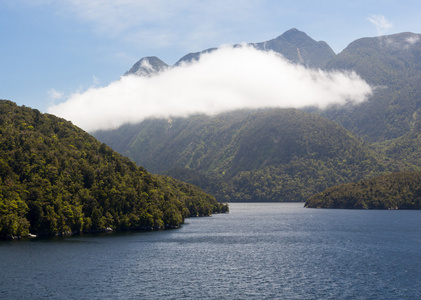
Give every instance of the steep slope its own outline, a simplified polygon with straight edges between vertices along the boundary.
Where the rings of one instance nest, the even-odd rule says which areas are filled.
[[[356,183],[349,183],[327,189],[322,192],[312,196],[306,201],[305,207],[314,208],[327,208],[386,209],[421,209],[421,172],[400,172],[385,175],[370,179],[360,181]]]
[[[388,36],[360,39],[353,42],[326,65],[327,69],[348,70],[354,70],[364,79],[376,88],[374,96],[366,102],[357,106],[337,107],[321,112],[326,118],[340,123],[346,128],[370,141],[374,142],[396,138],[408,133],[419,117],[421,106],[421,35],[412,33],[401,33]]]
[[[0,105],[0,238],[31,233],[40,234],[58,234],[97,230],[102,230],[107,227],[119,230],[177,227],[190,215],[206,215],[227,209],[213,198],[195,187],[170,178],[153,176],[143,168],[138,168],[133,162],[117,153],[67,121],[26,107],[20,107],[9,101],[1,100]]]
[[[330,186],[374,176],[393,169],[379,158],[346,130],[319,116],[292,109],[267,109],[256,111],[238,111],[222,114],[212,117],[201,115],[166,120],[160,119],[150,119],[136,125],[126,125],[124,130],[133,134],[131,138],[119,139],[123,134],[122,129],[93,133],[99,140],[108,143],[151,171],[157,173],[164,173],[186,181],[193,182],[214,195],[221,201],[303,201],[311,195]],[[120,144],[131,140],[128,144]]]

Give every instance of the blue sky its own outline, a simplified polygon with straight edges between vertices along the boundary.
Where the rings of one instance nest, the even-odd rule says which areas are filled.
[[[194,1],[190,0],[148,0],[0,0],[0,99],[7,99],[45,112],[49,106],[65,101],[74,93],[81,93],[90,88],[106,86],[116,80],[139,59],[145,56],[157,56],[170,65],[186,54],[221,45],[245,42],[259,42],[275,38],[290,28],[297,28],[316,40],[322,40],[328,43],[337,54],[355,39],[408,31],[421,34],[421,2],[400,0],[366,1],[330,1],[211,0]]]

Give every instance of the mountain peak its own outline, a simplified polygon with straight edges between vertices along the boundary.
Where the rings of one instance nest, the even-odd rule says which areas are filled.
[[[276,39],[282,38],[288,40],[292,40],[297,38],[298,37],[303,37],[310,38],[307,34],[295,28],[293,28],[291,29],[286,31]]]
[[[164,70],[169,67],[168,66],[168,65],[156,56],[148,56],[150,57],[145,57],[136,62],[131,69],[124,74],[124,75],[135,74],[133,75],[144,76],[152,76],[152,75]]]
[[[253,44],[257,49],[264,50],[269,50],[277,52],[283,55],[285,58],[294,63],[298,63],[313,68],[323,68],[327,62],[335,56],[335,54],[328,44],[322,41],[317,42],[305,33],[295,28],[292,28],[276,38],[265,42]]]

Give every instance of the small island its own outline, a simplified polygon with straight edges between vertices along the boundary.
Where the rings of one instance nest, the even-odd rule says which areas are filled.
[[[332,187],[325,190],[310,197],[305,203],[305,207],[310,208],[331,208],[354,209],[421,209],[421,172],[398,172],[359,181],[355,183],[348,183]]]

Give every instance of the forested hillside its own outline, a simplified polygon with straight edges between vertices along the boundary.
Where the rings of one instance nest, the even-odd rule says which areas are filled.
[[[394,35],[360,39],[353,42],[339,54],[327,63],[326,69],[345,70],[353,70],[374,87],[374,95],[366,102],[356,106],[337,107],[319,112],[324,116],[339,123],[349,130],[369,141],[374,142],[389,140],[400,137],[408,133],[419,121],[421,109],[421,35],[412,33],[402,33]]]
[[[363,142],[341,127],[319,116],[292,109],[266,109],[257,111],[237,111],[218,115],[213,117],[198,115],[187,118],[161,119],[149,119],[139,124],[124,126],[114,131],[105,131],[93,133],[97,138],[133,159],[139,164],[154,173],[164,173],[184,181],[196,184],[217,197],[218,201],[305,201],[309,196],[330,186],[371,177],[397,170],[391,163],[369,149]]]
[[[341,208],[374,209],[421,209],[421,172],[399,172],[353,183],[349,183],[327,189],[322,192],[312,196],[307,200],[305,206],[312,208]]]
[[[65,120],[25,107],[20,107],[9,101],[1,100],[0,105],[0,237],[25,236],[30,232],[34,234],[57,234],[101,230],[109,227],[115,230],[165,228],[179,226],[188,216],[209,215],[215,212],[226,211],[227,207],[216,202],[214,198],[194,186],[163,176],[154,176],[88,134]]]
[[[379,151],[382,151],[386,156],[399,161],[402,165],[407,164],[414,165],[421,169],[421,123],[418,123],[409,133],[401,137],[387,142],[381,143],[375,145]]]

